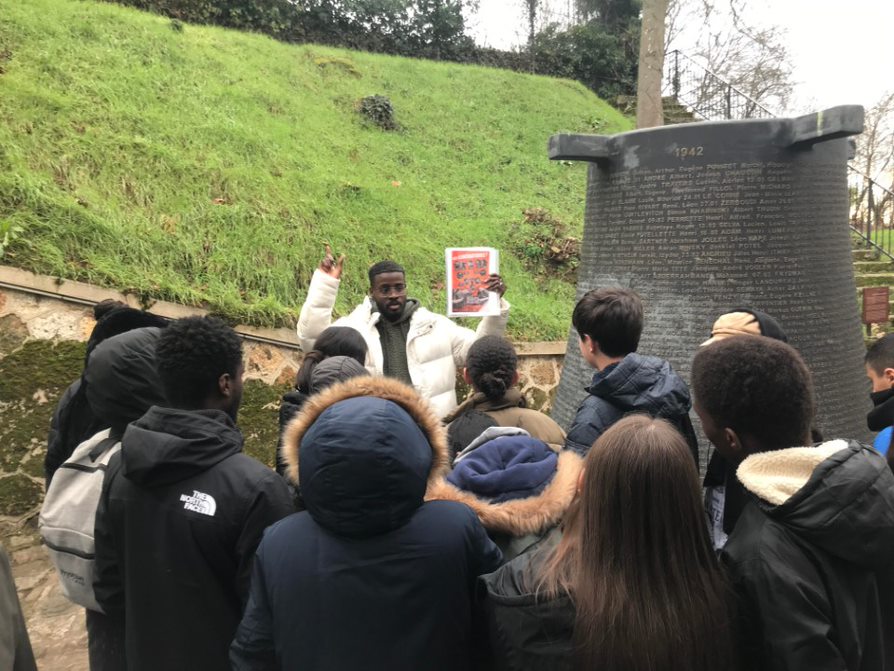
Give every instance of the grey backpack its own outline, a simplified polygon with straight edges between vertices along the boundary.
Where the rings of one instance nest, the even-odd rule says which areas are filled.
[[[107,428],[80,444],[57,471],[52,480],[39,515],[39,531],[59,576],[63,592],[70,601],[92,610],[103,612],[96,600],[93,587],[95,553],[94,530],[96,512],[102,490],[104,475],[109,461],[120,449],[120,442],[110,437]]]

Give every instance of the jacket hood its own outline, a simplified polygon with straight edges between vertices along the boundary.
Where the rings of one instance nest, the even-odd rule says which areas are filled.
[[[800,447],[751,455],[742,462],[736,474],[746,489],[757,497],[759,504],[768,516],[805,540],[850,563],[873,569],[889,566],[894,559],[894,477],[884,458],[873,450],[854,441],[833,440],[814,447]]]
[[[316,522],[334,533],[352,537],[365,537],[384,533],[404,525],[421,504],[429,483],[443,476],[447,469],[447,449],[445,432],[431,406],[411,388],[393,379],[369,376],[353,378],[333,386],[309,399],[298,416],[288,424],[283,439],[283,452],[287,465],[287,477],[299,485],[305,506]]]
[[[471,465],[476,472],[472,477],[457,478],[450,475],[455,484],[444,477],[428,489],[426,500],[450,500],[466,504],[475,512],[484,527],[490,532],[503,533],[516,537],[539,533],[560,523],[576,494],[578,481],[584,460],[575,452],[522,436],[497,438],[479,447],[458,465],[461,466],[477,454],[485,458]],[[527,440],[537,444],[554,455],[554,460],[548,460],[553,472],[545,485],[529,496],[504,500],[494,493],[502,487],[518,490],[519,478],[526,478],[532,475],[538,480],[543,476],[540,467],[547,463],[538,450],[527,454],[535,463],[518,463],[519,450],[509,450],[516,455],[507,454],[504,448],[518,447]],[[533,470],[533,474],[521,471]]]
[[[125,477],[144,486],[160,486],[178,482],[204,471],[230,456],[242,452],[243,436],[229,415],[219,410],[206,410],[190,411],[156,407],[151,408],[143,417],[129,425],[122,439],[122,471]]]
[[[103,426],[111,427],[115,435],[120,436],[128,424],[142,416],[151,406],[165,403],[162,386],[157,373],[155,351],[160,329],[152,327],[132,330],[104,340],[96,346],[89,359],[85,370],[86,394],[91,410]]]
[[[688,413],[691,407],[691,400],[687,385],[675,372],[667,361],[659,358],[630,353],[610,370],[597,372],[590,387],[586,390],[595,396],[608,399],[611,403],[625,411],[645,411],[654,417],[672,417]]]
[[[368,372],[364,366],[351,357],[343,356],[334,356],[325,359],[317,364],[313,369],[311,373],[309,387],[310,394],[318,393],[335,384],[354,377],[367,376]]]
[[[147,327],[165,328],[169,321],[154,314],[126,306],[122,306],[111,310],[97,322],[88,340],[86,352],[87,361],[97,346],[105,340],[132,330]]]

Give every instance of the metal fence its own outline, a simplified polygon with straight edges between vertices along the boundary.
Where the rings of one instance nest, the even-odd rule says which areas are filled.
[[[663,82],[663,95],[672,97],[680,104],[699,117],[706,120],[722,120],[772,118],[776,115],[760,103],[719,77],[679,50],[675,50],[666,54]]]
[[[665,54],[665,63],[662,96],[669,97],[696,117],[703,120],[723,120],[772,118],[777,116],[774,112],[727,82],[681,51],[674,50]],[[848,179],[851,198],[849,220],[850,227],[859,240],[861,245],[890,260],[894,260],[894,193],[849,164]]]
[[[862,246],[894,261],[894,192],[882,186],[855,168],[850,167],[848,176],[850,199],[850,227],[860,240]]]

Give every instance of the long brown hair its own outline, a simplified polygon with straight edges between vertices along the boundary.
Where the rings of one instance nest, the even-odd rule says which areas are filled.
[[[685,440],[669,422],[637,414],[619,421],[598,439],[587,456],[578,505],[566,524],[565,536],[544,564],[538,577],[537,591],[549,597],[568,592],[576,607],[574,638],[577,667],[618,671],[696,671],[735,668],[729,591],[708,539],[706,521],[701,504],[697,472]]]

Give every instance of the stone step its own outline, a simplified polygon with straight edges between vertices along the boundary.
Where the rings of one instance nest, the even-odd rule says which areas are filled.
[[[858,287],[868,287],[877,286],[894,285],[894,272],[875,272],[873,273],[864,273],[855,275],[856,285]]]
[[[877,253],[870,249],[864,249],[853,249],[852,253],[854,261],[873,261],[878,259]]]
[[[855,273],[859,274],[864,273],[881,273],[890,272],[894,273],[894,263],[889,261],[875,260],[855,260],[853,264]]]

